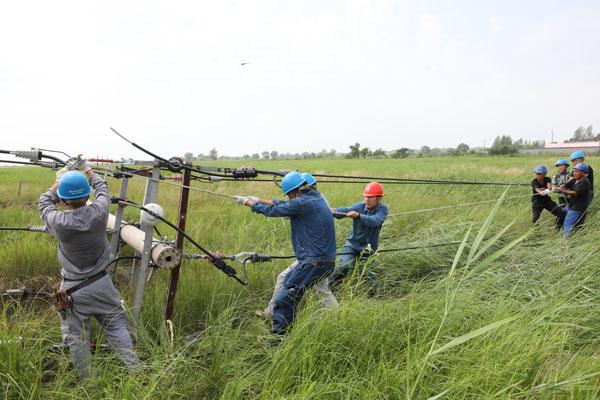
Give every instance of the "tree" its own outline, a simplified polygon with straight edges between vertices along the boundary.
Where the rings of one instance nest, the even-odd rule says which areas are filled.
[[[584,140],[593,140],[594,136],[592,131],[593,129],[592,125],[591,125],[587,127],[584,132]]]
[[[503,135],[495,138],[495,139],[489,151],[491,155],[499,155],[514,154],[518,152],[517,146],[513,143],[512,138],[508,135]]]
[[[271,159],[277,159],[278,155],[278,152],[276,151],[271,151],[270,154]]]
[[[463,143],[461,143],[457,146],[456,150],[458,154],[467,154],[470,148],[467,144]]]
[[[371,150],[367,147],[360,149],[360,155],[364,158],[365,158],[369,155],[370,151]]]
[[[349,158],[359,158],[361,154],[360,144],[358,143],[353,144],[355,145],[350,145],[349,147],[350,149]]]
[[[514,141],[513,143],[517,148],[518,149],[540,149],[544,147],[545,141],[543,140],[536,140],[532,141],[524,140],[523,138],[519,138],[519,139]]]
[[[263,158],[263,159],[268,160],[270,156],[270,152],[268,151],[263,151],[261,154]]]
[[[337,151],[335,149],[331,149],[329,152],[329,157],[334,158],[336,157]]]
[[[570,142],[587,141],[596,140],[600,139],[600,133],[596,137],[593,133],[593,126],[591,125],[584,129],[583,126],[578,127],[574,132],[572,137],[564,142],[568,143]]]
[[[184,154],[184,158],[186,162],[190,162],[194,161],[194,158],[193,153],[189,152],[187,152]]]
[[[216,149],[217,148],[212,148],[209,153],[209,158],[212,160],[217,160],[218,158],[218,153]]]
[[[251,159],[259,159],[260,157],[261,156],[257,153],[253,153],[251,157],[253,158]]]
[[[428,146],[425,145],[421,147],[420,152],[423,155],[430,155],[431,153],[431,148]]]
[[[409,149],[404,147],[400,149],[398,149],[392,154],[392,158],[397,158],[395,159],[401,158],[399,159],[407,158],[409,155]]]
[[[373,156],[377,158],[386,158],[387,156],[386,152],[383,149],[379,148],[373,152]]]
[[[250,155],[246,154],[244,154],[243,157],[244,160],[246,160],[250,159]]]

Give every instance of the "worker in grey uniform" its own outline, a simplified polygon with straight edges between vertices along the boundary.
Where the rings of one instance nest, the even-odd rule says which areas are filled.
[[[65,168],[57,172],[57,181],[39,197],[39,212],[49,231],[58,240],[58,259],[61,266],[61,290],[66,290],[84,282],[92,277],[96,279],[90,284],[72,293],[72,307],[59,311],[63,341],[70,351],[73,363],[81,381],[89,376],[91,367],[90,340],[90,320],[93,316],[102,326],[107,339],[129,371],[135,370],[140,366],[140,362],[134,350],[132,341],[128,328],[128,320],[120,297],[108,275],[104,272],[110,262],[108,241],[106,235],[106,226],[109,212],[110,196],[107,184],[99,175],[94,173],[87,163],[83,162],[79,164],[79,171],[70,171]],[[86,204],[91,190],[90,184],[94,191],[94,202]],[[60,211],[56,205],[60,202],[64,203],[68,211]]]

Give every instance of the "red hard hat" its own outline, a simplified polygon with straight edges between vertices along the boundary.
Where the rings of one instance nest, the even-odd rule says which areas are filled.
[[[383,196],[384,194],[382,186],[379,182],[371,182],[367,184],[363,193],[364,196]]]

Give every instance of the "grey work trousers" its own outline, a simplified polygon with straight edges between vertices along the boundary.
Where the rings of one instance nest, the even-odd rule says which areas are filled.
[[[71,309],[59,311],[63,341],[70,351],[73,363],[81,380],[89,376],[91,367],[90,338],[91,317],[95,318],[103,328],[106,337],[119,358],[130,372],[140,367],[140,362],[133,348],[133,344],[128,328],[128,320],[119,295],[108,275],[75,292],[71,296],[73,300],[73,305]],[[76,285],[82,281],[63,281],[60,289],[67,289]]]
[[[321,299],[321,303],[324,308],[337,308],[339,304],[329,287],[329,279],[324,279],[313,286],[316,295]],[[298,264],[298,261],[296,261],[290,265],[278,275],[272,297],[264,311],[265,314],[272,317],[273,315],[273,310],[275,303],[275,299],[278,293],[283,289],[283,285],[286,277]]]

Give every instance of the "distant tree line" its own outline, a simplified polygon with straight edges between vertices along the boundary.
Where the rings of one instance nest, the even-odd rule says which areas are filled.
[[[369,158],[388,158],[400,159],[412,157],[459,156],[470,154],[506,155],[515,154],[524,149],[542,149],[545,144],[545,140],[535,140],[531,141],[521,138],[514,140],[508,135],[500,135],[495,138],[490,148],[470,148],[466,143],[461,143],[454,148],[432,148],[426,145],[422,146],[419,150],[410,149],[405,147],[389,151],[378,148],[373,150],[368,147],[363,147],[357,142],[348,146],[349,153],[338,152],[334,149],[323,149],[319,152],[283,153],[273,150],[259,153],[245,154],[241,156],[231,156],[219,155],[217,149],[213,148],[206,154],[200,153],[196,155],[190,152],[185,153],[184,158],[187,162],[214,160],[296,160],[309,159],[332,158],[364,159]],[[600,141],[600,133],[594,135],[592,124],[586,128],[580,127],[575,130],[572,137],[564,141],[565,143],[583,141]]]
[[[514,140],[508,135],[502,135],[496,137],[492,145],[489,150],[489,154],[494,155],[499,155],[516,154],[519,150],[528,149],[539,149],[543,148],[545,144],[545,140],[537,140],[531,141],[525,140],[521,138]]]

